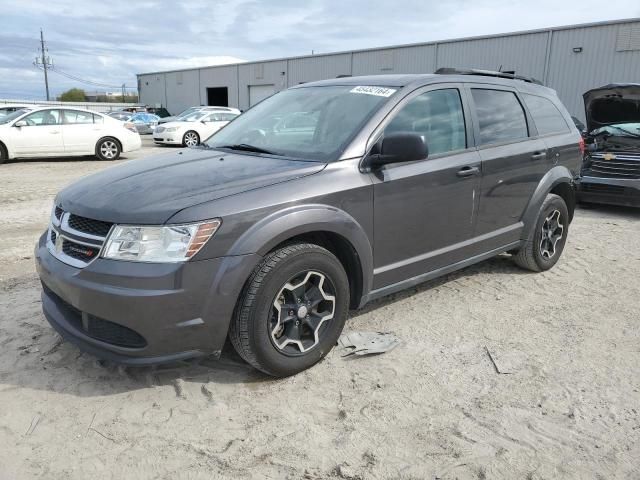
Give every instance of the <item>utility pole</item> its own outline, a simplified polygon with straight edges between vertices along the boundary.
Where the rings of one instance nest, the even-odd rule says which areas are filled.
[[[45,46],[42,29],[40,29],[41,45],[41,49],[40,56],[36,58],[34,64],[39,67],[41,65],[43,69],[44,73],[45,84],[46,90],[46,98],[48,102],[50,98],[48,79],[48,68],[53,66],[50,58],[46,54],[47,50]]]
[[[122,103],[125,103],[126,88],[125,84],[122,84]]]

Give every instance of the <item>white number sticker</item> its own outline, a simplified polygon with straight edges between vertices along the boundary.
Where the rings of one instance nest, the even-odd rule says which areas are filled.
[[[363,94],[385,97],[389,97],[398,90],[390,88],[375,86],[358,86],[349,91],[352,93]]]

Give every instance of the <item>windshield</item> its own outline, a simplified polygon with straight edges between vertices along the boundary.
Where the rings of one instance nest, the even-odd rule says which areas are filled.
[[[179,121],[191,122],[196,121],[202,119],[206,114],[207,116],[208,112],[199,111],[195,111],[188,115],[182,116],[177,119]]]
[[[0,124],[6,124],[10,122],[19,117],[30,110],[26,109],[22,109],[14,112],[12,112],[5,116],[0,117]]]
[[[181,118],[192,114],[195,112],[201,111],[200,110],[200,108],[196,107],[192,107],[183,111],[176,116],[179,118]]]
[[[231,148],[305,159],[327,161],[336,159],[369,118],[380,108],[397,89],[377,87],[334,86],[318,87],[297,88],[283,91],[266,99],[238,117],[206,141],[206,146],[214,148]]]
[[[640,138],[640,122],[631,122],[627,123],[619,123],[607,125],[595,130],[590,134],[595,135],[606,134],[610,136],[625,137],[629,137]]]

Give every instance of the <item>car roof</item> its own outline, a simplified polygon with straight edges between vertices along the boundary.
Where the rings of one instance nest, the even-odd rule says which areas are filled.
[[[518,78],[507,78],[480,74],[466,73],[431,74],[405,74],[379,75],[344,77],[305,83],[290,88],[303,88],[313,86],[373,86],[402,88],[410,86],[416,88],[430,84],[445,83],[481,83],[511,87],[526,92],[544,92],[548,94],[556,94],[553,90],[545,86]]]

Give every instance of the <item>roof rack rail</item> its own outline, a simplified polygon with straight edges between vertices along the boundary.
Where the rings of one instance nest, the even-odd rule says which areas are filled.
[[[512,71],[502,71],[504,72],[476,69],[461,69],[444,67],[436,70],[435,74],[477,75],[520,80],[530,83],[534,83],[539,85],[543,85],[542,82],[532,77],[517,75]]]

